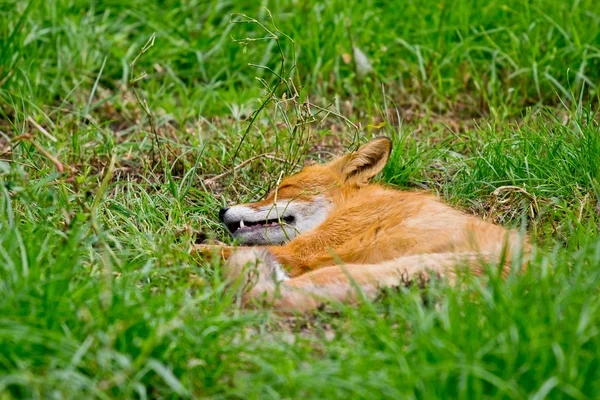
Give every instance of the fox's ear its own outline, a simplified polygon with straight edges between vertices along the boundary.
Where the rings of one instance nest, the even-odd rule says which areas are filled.
[[[344,182],[362,183],[366,183],[384,168],[389,158],[392,147],[392,143],[390,139],[386,137],[379,137],[368,142],[359,148],[356,152],[347,155],[338,160],[334,161],[333,165],[341,174]]]

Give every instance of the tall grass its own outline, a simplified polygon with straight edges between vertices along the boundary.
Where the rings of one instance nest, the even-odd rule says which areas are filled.
[[[17,398],[485,398],[595,398],[599,390],[600,243],[598,236],[598,181],[600,148],[597,112],[600,7],[591,1],[394,2],[266,2],[278,30],[278,39],[258,40],[266,34],[258,24],[230,24],[232,12],[246,13],[274,31],[268,11],[249,1],[142,2],[10,1],[0,7],[0,399]],[[386,135],[394,139],[394,152],[380,180],[405,189],[432,190],[449,202],[489,220],[527,230],[539,247],[527,273],[501,281],[494,274],[453,287],[434,280],[427,288],[409,287],[383,292],[377,301],[350,307],[334,304],[313,314],[284,317],[267,309],[241,310],[219,275],[220,266],[189,255],[191,244],[207,235],[229,241],[217,218],[219,207],[260,198],[281,176],[306,162],[323,161],[370,136]],[[131,63],[154,32],[155,43],[135,64],[136,89],[154,118],[155,130],[131,90]],[[278,71],[282,60],[296,92],[283,85],[271,93],[267,90],[282,82],[266,68],[248,67],[248,62]],[[363,77],[356,73],[353,45],[367,56],[375,71]],[[158,162],[149,156],[157,141],[162,157]],[[348,119],[362,128],[357,134]]]
[[[313,95],[367,95],[380,82],[385,83],[390,94],[400,103],[409,95],[426,102],[435,110],[458,110],[475,115],[490,112],[494,115],[511,114],[525,105],[555,101],[557,94],[570,101],[594,98],[600,78],[599,22],[600,8],[594,1],[492,1],[483,5],[467,1],[396,2],[387,4],[371,1],[351,3],[330,0],[299,4],[292,1],[267,3],[281,31],[293,37],[297,47],[297,73]],[[67,93],[76,88],[72,96],[87,95],[105,62],[99,82],[101,87],[118,94],[128,82],[130,62],[147,38],[155,31],[160,45],[140,65],[151,77],[147,89],[155,106],[182,119],[204,114],[227,112],[226,103],[242,106],[256,96],[255,71],[247,66],[248,60],[273,67],[280,61],[275,42],[265,42],[264,46],[241,46],[230,38],[257,38],[265,36],[258,26],[241,27],[229,25],[229,14],[240,11],[266,21],[267,11],[254,2],[202,1],[156,3],[134,0],[118,3],[90,3],[79,1],[30,2],[11,0],[2,9],[0,74],[4,89],[29,96],[43,103],[64,98]],[[357,83],[353,63],[345,63],[343,54],[352,54],[352,42],[371,59],[376,74],[365,83]]]

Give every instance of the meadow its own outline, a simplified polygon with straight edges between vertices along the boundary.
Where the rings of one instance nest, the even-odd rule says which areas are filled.
[[[234,1],[222,0],[156,1],[8,0],[0,4],[0,398],[52,398],[425,398],[593,399],[600,393],[600,126],[600,3],[590,0],[508,0],[338,1]],[[206,237],[231,242],[217,218],[220,207],[261,198],[283,175],[350,150],[374,136],[389,136],[395,144],[390,162],[378,180],[405,190],[429,190],[459,208],[490,221],[526,231],[537,246],[529,270],[502,280],[492,271],[478,279],[467,277],[456,287],[437,279],[424,288],[415,285],[382,292],[378,300],[350,306],[333,304],[308,315],[279,315],[266,307],[242,310],[234,289],[224,286],[218,263],[197,258],[189,250]]]

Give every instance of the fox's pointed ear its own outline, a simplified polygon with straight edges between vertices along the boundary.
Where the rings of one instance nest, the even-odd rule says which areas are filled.
[[[338,160],[334,161],[333,165],[342,176],[343,182],[366,183],[376,175],[383,170],[389,158],[392,148],[392,143],[390,139],[386,137],[379,137],[368,142],[359,148],[356,152],[347,155]]]

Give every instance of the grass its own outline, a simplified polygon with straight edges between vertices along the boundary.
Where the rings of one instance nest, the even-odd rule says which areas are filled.
[[[600,390],[600,309],[599,166],[598,85],[600,81],[600,6],[591,1],[492,1],[482,5],[465,0],[385,3],[349,1],[267,3],[277,28],[271,26],[268,11],[248,1],[141,2],[11,1],[0,4],[0,398],[333,398],[595,398]],[[307,162],[322,161],[377,134],[394,139],[392,159],[379,179],[402,188],[431,190],[458,207],[492,221],[526,230],[540,247],[528,273],[501,281],[493,274],[452,288],[439,281],[424,289],[409,287],[383,293],[377,301],[353,307],[337,305],[307,316],[281,317],[267,309],[244,311],[220,279],[219,266],[189,256],[190,245],[205,233],[229,241],[216,216],[220,207],[259,198],[285,173]],[[279,36],[280,47],[267,34],[255,23],[231,23],[232,12],[254,17]],[[361,76],[352,45],[365,53],[374,71]],[[296,88],[283,84],[269,71],[252,63],[290,77]],[[154,45],[130,65],[155,31]]]

